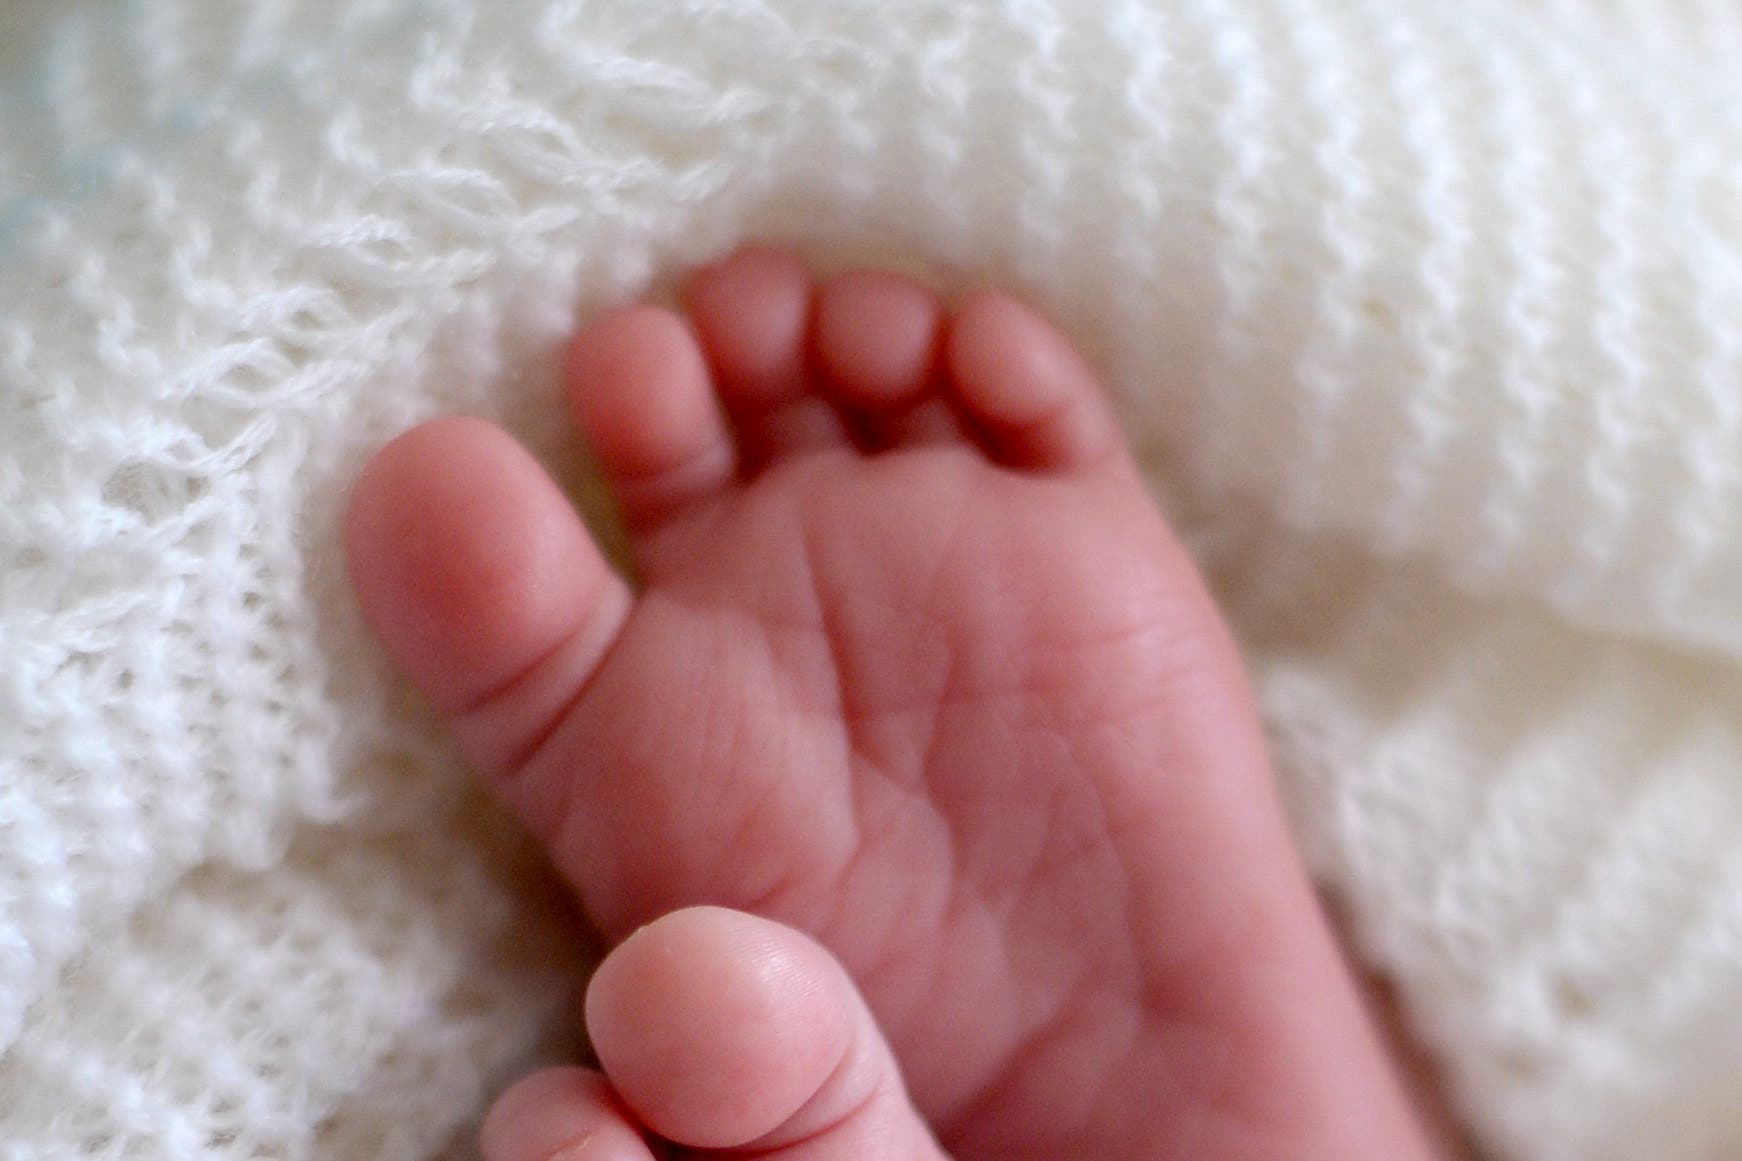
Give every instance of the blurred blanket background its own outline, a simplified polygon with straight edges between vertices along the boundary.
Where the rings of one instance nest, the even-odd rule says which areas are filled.
[[[492,1089],[535,1053],[558,1052],[585,958],[576,926],[523,842],[483,798],[364,634],[345,585],[335,528],[347,487],[369,451],[415,420],[462,408],[508,425],[584,497],[591,489],[555,392],[555,352],[578,318],[652,289],[746,237],[789,241],[829,266],[876,257],[955,289],[990,280],[1051,308],[1107,372],[1147,468],[1244,636],[1302,841],[1363,962],[1386,977],[1484,1150],[1503,1161],[1735,1161],[1742,1153],[1742,3],[1720,0],[11,0],[0,11],[0,1160],[411,1161],[467,1150],[468,1130]]]

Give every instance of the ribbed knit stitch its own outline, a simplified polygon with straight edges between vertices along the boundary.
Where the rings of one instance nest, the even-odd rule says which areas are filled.
[[[501,420],[581,489],[574,444],[559,421],[553,351],[576,321],[750,235],[790,241],[830,264],[874,255],[927,273],[950,291],[989,280],[1022,290],[1056,313],[1107,371],[1133,437],[1247,642],[1295,820],[1366,961],[1390,976],[1485,1147],[1509,1161],[1730,1161],[1742,1152],[1742,477],[1742,7],[1721,0],[305,0],[15,0],[0,15],[0,1159],[427,1158],[563,1005],[575,960],[512,945],[563,931],[498,818],[477,804],[436,730],[368,643],[346,588],[334,534],[345,491],[371,449],[416,419],[459,408]]]

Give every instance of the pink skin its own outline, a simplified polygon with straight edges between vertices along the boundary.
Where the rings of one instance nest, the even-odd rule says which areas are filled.
[[[1238,656],[1192,565],[1148,497],[1092,372],[1051,326],[1011,298],[982,292],[949,317],[929,291],[889,273],[849,273],[818,287],[793,256],[757,248],[698,273],[685,317],[643,306],[606,317],[577,338],[569,364],[571,405],[621,503],[644,584],[638,593],[612,572],[557,487],[510,438],[476,419],[445,418],[405,434],[378,455],[357,487],[347,533],[364,610],[391,653],[449,721],[469,757],[517,809],[613,943],[589,999],[589,1024],[609,1080],[570,1071],[533,1079],[504,1098],[485,1141],[491,1161],[545,1161],[592,1133],[569,1161],[646,1158],[640,1126],[696,1155],[736,1145],[779,1158],[931,1158],[975,1159],[1417,1161],[1430,1153],[1291,847]],[[839,1101],[843,1059],[859,1061],[863,1101]],[[651,943],[695,960],[648,970]]]
[[[909,1101],[888,1046],[844,969],[819,944],[788,927],[735,910],[694,907],[663,917],[630,937],[600,966],[587,996],[587,1024],[610,1079],[581,1069],[549,1070],[520,1083],[499,1101],[484,1129],[483,1150],[494,1161],[648,1161],[662,1153],[658,1140],[686,1142],[686,1154],[705,1156],[708,1147],[784,1161],[832,1161],[843,1158],[943,1161],[944,1155]]]

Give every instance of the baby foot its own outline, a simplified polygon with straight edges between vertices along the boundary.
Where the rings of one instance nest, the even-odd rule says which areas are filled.
[[[907,1099],[891,1052],[845,971],[822,947],[793,929],[737,911],[695,907],[667,915],[634,934],[603,961],[589,988],[585,1013],[592,1042],[606,1069],[605,1077],[579,1068],[552,1070],[527,1078],[500,1099],[484,1128],[482,1149],[490,1161],[653,1161],[655,1141],[677,1143],[689,1157],[710,1149],[785,1161],[943,1161],[943,1153]]]
[[[856,272],[817,286],[791,255],[752,249],[697,275],[687,316],[641,307],[600,320],[576,340],[570,363],[571,405],[622,506],[644,587],[636,594],[611,571],[559,490],[509,437],[475,419],[441,419],[400,437],[371,463],[354,496],[347,539],[363,607],[393,656],[449,720],[461,745],[525,818],[611,941],[673,910],[705,903],[746,910],[809,933],[846,966],[887,1038],[917,1107],[956,1158],[1400,1161],[1427,1153],[1289,843],[1237,655],[1192,566],[1148,497],[1092,374],[1061,335],[1013,299],[983,292],[950,317],[924,288],[894,275]]]

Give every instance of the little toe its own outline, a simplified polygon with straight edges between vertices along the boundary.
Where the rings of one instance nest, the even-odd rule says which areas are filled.
[[[516,1083],[495,1102],[481,1131],[480,1148],[486,1161],[656,1161],[665,1151],[649,1143],[628,1111],[603,1076],[582,1068],[557,1068],[536,1073]]]
[[[811,347],[825,387],[846,410],[860,418],[864,436],[875,447],[936,440],[960,434],[947,403],[936,395],[944,312],[935,294],[914,280],[885,271],[853,271],[828,280],[818,293]]]
[[[671,312],[651,307],[634,307],[608,316],[583,330],[571,345],[567,366],[568,392],[572,411],[607,477],[632,532],[655,525],[720,491],[736,477],[736,452],[715,400],[709,373],[696,339],[683,320]]]
[[[955,395],[992,456],[1011,466],[1033,470],[1080,469],[1124,458],[1124,445],[1114,416],[1094,374],[1072,343],[1051,324],[1016,299],[998,292],[982,292],[970,298],[957,315],[946,342],[946,360]]]
[[[715,376],[721,398],[737,431],[742,459],[751,471],[803,450],[848,444],[849,431],[831,403],[813,392],[807,361],[814,292],[810,274],[798,257],[776,248],[750,247],[694,274],[685,294],[691,316]]]
[[[345,530],[348,563],[364,614],[396,663],[450,721],[460,745],[483,771],[500,779],[512,774],[551,729],[599,664],[629,615],[630,595],[625,583],[613,572],[564,495],[533,458],[504,432],[479,419],[451,417],[422,425],[394,440],[370,461],[352,493]],[[538,804],[516,803],[536,812]]]
[[[640,1121],[664,1138],[688,1148],[729,1150],[788,1161],[943,1161],[943,1154],[906,1095],[893,1055],[846,972],[826,949],[792,928],[745,913],[711,906],[673,912],[633,934],[600,965],[585,1000],[589,1034],[611,1083]]]

